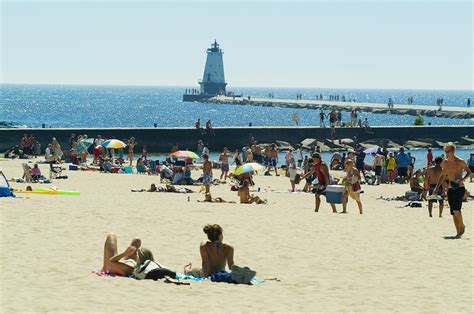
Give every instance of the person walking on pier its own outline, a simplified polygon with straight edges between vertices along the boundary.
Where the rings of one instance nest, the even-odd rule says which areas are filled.
[[[321,108],[319,115],[320,115],[320,127],[325,127],[325,121],[324,123],[325,116],[324,112]]]
[[[209,134],[215,136],[214,130],[211,123],[211,119],[209,119],[206,123],[206,130],[208,133]]]
[[[469,97],[467,100],[467,107],[470,107],[471,103],[471,99]]]

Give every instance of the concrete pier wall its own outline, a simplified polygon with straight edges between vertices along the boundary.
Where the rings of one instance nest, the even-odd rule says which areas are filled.
[[[33,134],[42,145],[43,151],[46,144],[51,142],[52,137],[56,137],[64,148],[68,148],[68,140],[71,134],[86,134],[92,138],[99,134],[106,138],[126,139],[134,136],[138,142],[136,152],[141,151],[142,144],[146,144],[149,152],[168,152],[175,143],[179,143],[180,149],[186,149],[195,150],[197,141],[201,139],[210,146],[211,150],[221,150],[225,145],[231,149],[240,148],[249,143],[252,137],[260,143],[271,143],[277,140],[285,141],[294,145],[307,138],[314,138],[320,141],[330,138],[330,129],[315,127],[223,127],[215,129],[215,136],[207,134],[203,135],[197,130],[193,128],[114,128],[100,129],[86,128],[38,129],[24,128],[0,129],[0,151],[5,151],[13,146],[18,144],[23,134]],[[352,138],[355,134],[360,141],[385,138],[401,144],[408,140],[427,138],[445,142],[450,141],[456,141],[465,135],[474,139],[474,126],[401,126],[397,127],[372,127],[373,133],[369,134],[360,128],[336,128],[338,138]]]
[[[349,111],[354,110],[379,114],[387,114],[408,115],[415,116],[419,114],[423,116],[457,119],[474,119],[474,107],[462,107],[444,106],[442,111],[437,106],[417,105],[411,105],[395,104],[393,108],[389,109],[386,104],[374,103],[352,102],[348,102],[321,100],[298,100],[284,99],[252,98],[249,100],[246,98],[240,98],[225,96],[216,96],[216,97],[197,99],[191,100],[201,102],[242,105],[293,108],[295,109],[330,110],[334,109],[344,111]]]

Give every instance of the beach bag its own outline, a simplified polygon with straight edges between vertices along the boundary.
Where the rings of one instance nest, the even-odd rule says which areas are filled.
[[[256,276],[256,271],[251,270],[249,267],[240,267],[236,265],[232,265],[231,268],[231,273],[230,273],[232,281],[236,283],[243,284],[251,284],[252,279]]]
[[[133,274],[135,278],[139,280],[148,279],[156,280],[165,278],[166,277],[170,277],[176,280],[176,273],[164,267],[158,263],[147,259],[144,263],[134,270]]]
[[[232,279],[231,274],[225,271],[221,271],[213,274],[210,276],[210,280],[213,282],[217,282],[232,283],[238,283]]]

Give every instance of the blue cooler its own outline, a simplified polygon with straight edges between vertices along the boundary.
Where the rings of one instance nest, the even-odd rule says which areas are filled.
[[[78,166],[76,165],[69,165],[69,170],[75,171],[78,170]]]
[[[342,204],[342,196],[345,189],[345,187],[340,185],[328,185],[326,189],[326,195],[325,193],[327,203]]]

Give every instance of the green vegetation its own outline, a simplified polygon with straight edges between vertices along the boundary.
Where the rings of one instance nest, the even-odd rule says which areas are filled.
[[[415,117],[414,121],[414,125],[424,125],[424,120],[423,116],[422,116],[419,114]]]

